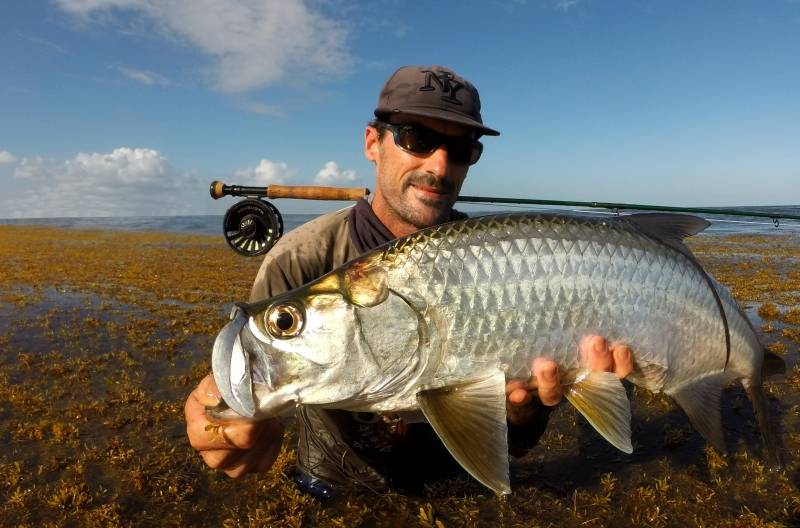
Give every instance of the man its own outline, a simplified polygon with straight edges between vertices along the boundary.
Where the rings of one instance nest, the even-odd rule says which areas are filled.
[[[371,203],[363,200],[351,208],[322,216],[284,236],[265,258],[251,291],[251,301],[264,299],[307,283],[364,252],[390,240],[447,221],[465,216],[452,209],[470,166],[478,161],[483,147],[478,138],[500,133],[483,125],[478,92],[472,84],[447,68],[406,66],[396,71],[383,86],[373,120],[365,129],[365,157],[375,165],[376,184]],[[394,487],[410,490],[430,481],[456,474],[460,470],[427,423],[406,424],[398,416],[300,407],[298,411],[298,463],[295,479],[300,487],[318,496],[330,496],[337,486],[358,485],[375,491]],[[209,466],[221,469],[233,477],[269,469],[279,453],[285,430],[280,421],[224,424],[219,435],[209,430],[205,407],[219,403],[219,393],[210,375],[192,392],[185,406],[189,441]],[[555,362],[541,358],[533,360],[531,381],[507,384],[510,451],[517,454],[534,445],[544,430],[551,408],[562,396]],[[623,345],[609,347],[600,336],[586,336],[579,349],[589,367],[626,376],[632,368],[631,352]]]

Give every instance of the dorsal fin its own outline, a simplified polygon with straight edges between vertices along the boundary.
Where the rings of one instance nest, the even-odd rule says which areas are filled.
[[[661,213],[640,213],[620,217],[624,220],[633,224],[641,231],[686,254],[686,247],[683,243],[684,238],[697,234],[712,224],[708,221],[695,215]]]

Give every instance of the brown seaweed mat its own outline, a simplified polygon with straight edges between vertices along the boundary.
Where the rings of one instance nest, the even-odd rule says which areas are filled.
[[[766,381],[766,394],[787,462],[786,470],[773,470],[762,463],[762,447],[751,408],[740,386],[726,389],[722,410],[731,455],[723,457],[705,444],[670,399],[632,388],[634,455],[625,455],[606,444],[567,403],[560,405],[541,444],[512,464],[513,495],[501,502],[480,485],[465,479],[443,482],[418,494],[351,494],[324,505],[298,492],[289,477],[294,457],[291,437],[272,472],[235,481],[205,467],[185,439],[182,406],[187,393],[209,369],[210,347],[232,301],[245,299],[260,260],[233,255],[220,237],[71,230],[23,226],[0,226],[0,443],[0,526],[389,526],[394,527],[517,526],[678,526],[737,527],[800,526],[798,451],[800,447],[800,370],[797,351],[800,340],[800,239],[789,236],[701,236],[690,242],[701,260],[744,304],[771,349],[786,358],[787,372]]]

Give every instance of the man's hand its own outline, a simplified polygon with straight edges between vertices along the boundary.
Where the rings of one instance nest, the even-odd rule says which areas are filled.
[[[531,378],[527,381],[510,381],[506,386],[508,419],[511,423],[522,425],[529,421],[537,406],[532,404],[537,396],[543,405],[553,406],[559,403],[564,395],[560,382],[557,364],[550,359],[538,358],[533,361]],[[615,343],[610,346],[602,336],[586,336],[580,341],[579,348],[581,363],[593,371],[602,371],[613,372],[621,379],[625,377],[633,370],[633,360],[630,350],[626,345]]]
[[[222,400],[212,375],[205,377],[190,395],[186,402],[184,411],[187,424],[187,434],[191,445],[200,455],[208,466],[217,469],[222,469],[229,477],[238,478],[250,472],[264,472],[272,466],[279,454],[284,434],[284,425],[275,419],[256,422],[240,422],[218,423],[211,420],[206,413],[206,407],[215,406]]]

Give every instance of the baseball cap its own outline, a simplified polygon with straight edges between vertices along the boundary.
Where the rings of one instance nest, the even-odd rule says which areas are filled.
[[[479,134],[497,136],[499,132],[483,125],[480,111],[481,107],[478,91],[471,83],[448,68],[441,66],[402,66],[387,81],[381,90],[374,113],[377,118],[385,120],[395,115],[406,115],[428,117],[453,122],[474,128]]]

